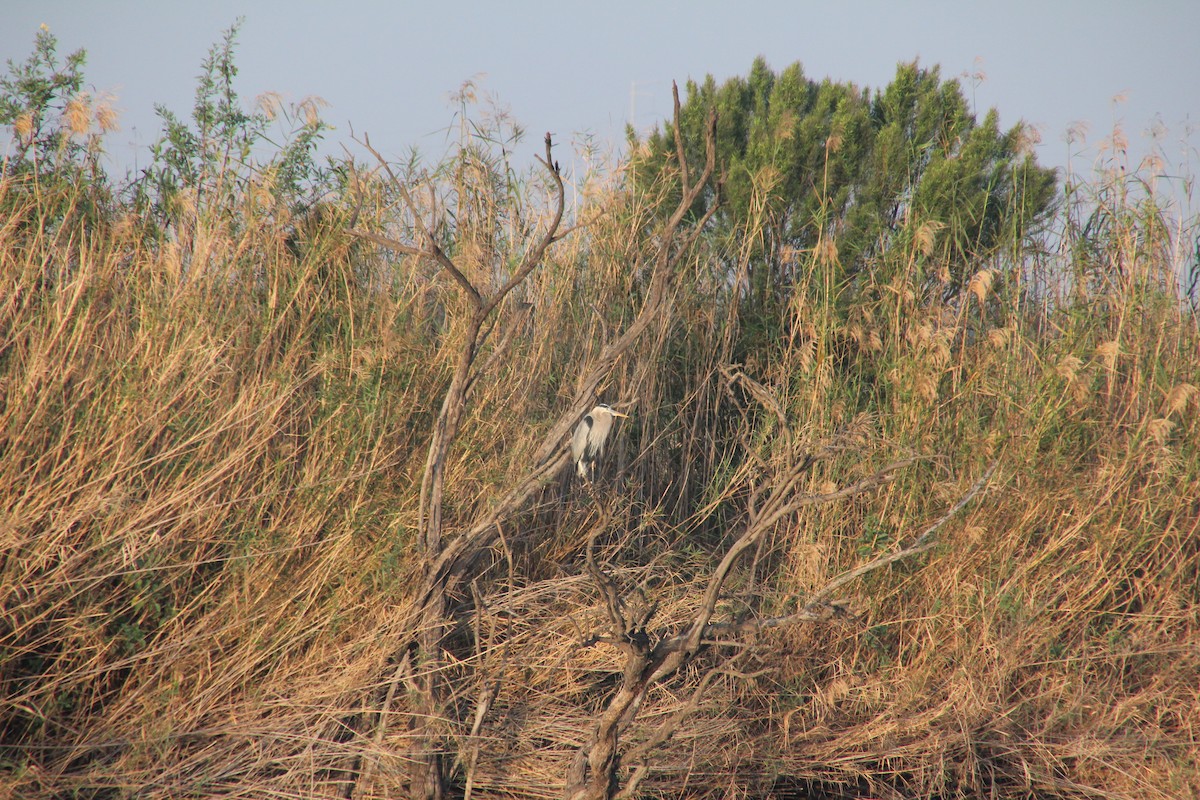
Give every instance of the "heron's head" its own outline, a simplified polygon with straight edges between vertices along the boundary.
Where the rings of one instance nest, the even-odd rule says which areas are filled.
[[[608,404],[600,403],[593,411],[593,413],[601,412],[602,413],[606,413],[614,417],[621,418],[628,418],[629,415],[613,410]]]

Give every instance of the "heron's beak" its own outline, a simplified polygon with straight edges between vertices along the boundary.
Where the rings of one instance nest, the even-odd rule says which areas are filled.
[[[620,413],[622,412],[612,411],[612,415],[616,417],[623,418],[628,418],[629,416],[628,414]]]

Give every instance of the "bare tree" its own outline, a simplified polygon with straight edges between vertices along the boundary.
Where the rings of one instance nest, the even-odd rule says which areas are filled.
[[[739,371],[726,369],[726,378],[741,385],[777,416],[780,458],[765,480],[750,486],[745,520],[738,534],[708,577],[700,605],[682,627],[654,630],[648,627],[658,608],[627,601],[627,594],[594,558],[596,536],[603,531],[603,523],[594,529],[587,549],[587,568],[602,599],[608,618],[608,632],[591,637],[586,644],[605,642],[619,649],[623,657],[620,683],[604,705],[585,743],[577,750],[566,777],[564,795],[567,800],[604,800],[633,797],[649,771],[651,753],[671,738],[687,716],[696,709],[705,691],[719,675],[737,671],[738,663],[750,653],[749,642],[759,631],[804,622],[818,622],[849,616],[846,606],[834,599],[834,594],[851,580],[934,547],[937,531],[983,489],[994,471],[995,463],[944,515],[909,544],[893,552],[882,555],[839,576],[811,595],[800,609],[786,616],[716,622],[713,618],[734,566],[751,550],[761,544],[779,522],[805,506],[825,504],[867,493],[891,481],[899,470],[919,460],[910,457],[887,464],[866,477],[835,490],[817,494],[799,491],[799,480],[817,464],[844,450],[846,442],[858,438],[851,429],[810,450],[793,441],[783,410],[771,392]],[[706,667],[688,702],[653,730],[644,734],[635,748],[624,743],[652,686],[675,675],[709,648],[726,654]],[[620,783],[623,764],[633,768],[624,784]]]
[[[679,258],[690,249],[716,208],[716,201],[681,234],[685,221],[706,188],[715,171],[715,114],[710,116],[706,130],[705,162],[694,181],[686,159],[680,130],[678,89],[674,88],[675,132],[681,193],[678,205],[660,228],[648,290],[639,313],[624,331],[605,342],[590,365],[578,377],[573,402],[547,431],[528,468],[493,507],[456,537],[446,540],[443,529],[443,508],[447,460],[470,396],[471,388],[480,371],[476,363],[491,317],[501,302],[530,276],[552,244],[567,234],[561,230],[565,199],[564,185],[552,152],[551,134],[545,137],[545,156],[538,159],[552,179],[554,212],[546,229],[502,286],[487,296],[438,245],[432,224],[425,223],[408,189],[366,138],[364,142],[415,221],[417,242],[406,242],[371,231],[353,229],[354,234],[395,252],[430,260],[452,277],[469,304],[471,313],[429,445],[421,486],[419,539],[423,568],[410,641],[404,643],[395,659],[396,667],[375,704],[379,710],[374,739],[381,742],[387,712],[401,683],[406,683],[418,700],[410,716],[413,727],[411,796],[420,800],[436,800],[444,795],[446,778],[437,728],[446,715],[445,693],[438,684],[444,643],[455,598],[490,553],[500,531],[499,523],[518,510],[541,488],[561,473],[568,460],[567,436],[592,403],[599,385],[651,323],[664,313]],[[367,770],[359,766],[351,785],[362,786]]]

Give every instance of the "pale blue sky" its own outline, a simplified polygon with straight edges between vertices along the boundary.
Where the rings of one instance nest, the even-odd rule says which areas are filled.
[[[8,0],[0,33],[0,57],[21,60],[27,55],[39,23],[49,24],[64,54],[83,46],[88,52],[87,78],[94,90],[116,94],[122,127],[108,147],[124,163],[158,136],[155,101],[185,116],[190,110],[196,75],[208,48],[237,17],[245,16],[238,49],[238,91],[248,101],[270,89],[293,101],[316,94],[331,104],[323,114],[338,130],[328,135],[332,142],[348,142],[350,124],[388,152],[399,154],[414,145],[433,157],[441,153],[454,110],[449,96],[473,76],[530,132],[525,144],[534,153],[547,129],[564,142],[581,131],[618,143],[633,109],[637,126],[644,129],[669,114],[671,79],[742,76],[761,53],[777,71],[798,59],[808,75],[879,87],[890,81],[899,60],[941,65],[943,77],[983,71],[983,82],[963,81],[979,112],[995,105],[1005,127],[1023,118],[1041,130],[1040,162],[1061,167],[1067,158],[1066,131],[1075,122],[1087,123],[1087,150],[1073,167],[1088,170],[1116,120],[1130,139],[1131,168],[1150,147],[1143,133],[1158,123],[1167,129],[1160,145],[1171,173],[1196,172],[1198,138],[1190,129],[1200,122],[1200,2],[1192,0],[1054,2],[1022,0],[988,3],[960,1],[778,2],[550,2],[432,3],[282,0],[190,2]]]

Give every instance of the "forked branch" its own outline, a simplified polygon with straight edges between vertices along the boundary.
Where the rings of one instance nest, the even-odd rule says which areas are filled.
[[[831,598],[843,586],[877,569],[929,550],[936,542],[936,533],[984,489],[997,467],[993,463],[960,500],[909,545],[839,575],[813,594],[799,612],[779,618],[712,622],[734,565],[784,518],[805,506],[829,503],[870,492],[890,482],[901,469],[916,462],[917,458],[906,458],[891,463],[860,480],[833,491],[813,494],[798,491],[799,478],[816,464],[841,450],[835,441],[807,452],[784,451],[785,464],[773,474],[771,485],[751,492],[744,528],[708,578],[701,603],[688,621],[675,632],[647,632],[644,626],[631,632],[631,621],[623,613],[613,582],[589,559],[589,568],[608,608],[613,637],[593,637],[591,641],[615,641],[624,655],[621,684],[602,711],[587,742],[578,750],[567,777],[565,796],[568,800],[607,800],[615,795],[627,797],[646,774],[649,752],[671,738],[721,667],[712,667],[702,678],[691,702],[627,756],[638,763],[624,789],[620,787],[618,771],[624,758],[620,744],[651,688],[693,662],[702,651],[713,646],[742,648],[733,658],[741,658],[749,639],[762,630],[802,622],[824,621],[846,615],[845,605]],[[751,393],[780,416],[781,425],[786,431],[788,422],[772,392],[740,375],[751,386]]]
[[[635,320],[622,332],[603,346],[596,358],[579,377],[572,403],[548,429],[534,456],[531,468],[500,500],[497,504],[462,535],[447,543],[423,593],[440,592],[457,585],[463,575],[470,573],[478,560],[490,552],[496,537],[496,523],[520,508],[540,488],[559,474],[568,461],[567,444],[570,433],[594,401],[598,387],[651,323],[669,310],[666,293],[680,258],[686,253],[716,209],[719,195],[699,220],[695,221],[681,240],[679,232],[687,215],[711,181],[716,169],[716,113],[709,116],[705,131],[705,162],[694,182],[687,179],[679,202],[658,233],[650,290]],[[678,96],[676,91],[675,131],[680,131],[681,121],[678,115]],[[692,172],[682,168],[681,181]]]
[[[371,145],[369,136],[364,134],[361,144],[368,150],[388,177],[389,183],[397,193],[410,214],[419,233],[420,245],[410,244],[394,238],[356,228],[350,230],[351,234],[367,240],[400,254],[417,256],[432,260],[448,272],[464,291],[476,313],[483,307],[484,301],[481,294],[452,259],[440,248],[430,226],[426,224],[405,183],[396,176],[389,162]]]
[[[553,213],[541,237],[525,252],[522,261],[501,287],[486,297],[438,244],[432,227],[426,224],[406,185],[397,177],[385,158],[364,137],[363,144],[372,153],[414,221],[417,243],[408,243],[375,233],[355,229],[350,232],[399,253],[431,260],[447,272],[457,283],[469,301],[471,312],[456,360],[454,371],[431,435],[420,491],[419,538],[425,559],[426,589],[420,599],[415,641],[405,644],[417,651],[417,660],[426,667],[424,679],[416,689],[418,712],[414,717],[411,792],[419,800],[437,800],[443,795],[445,782],[435,726],[443,711],[443,687],[439,686],[436,667],[442,660],[442,647],[450,602],[447,587],[438,585],[444,551],[442,532],[442,509],[447,460],[466,408],[487,321],[506,296],[527,279],[556,238],[565,210],[565,191],[561,176],[552,158],[552,137],[545,135],[545,157],[539,159],[551,177],[554,192]],[[385,698],[390,699],[395,687],[394,677]],[[382,731],[384,714],[378,723]]]

